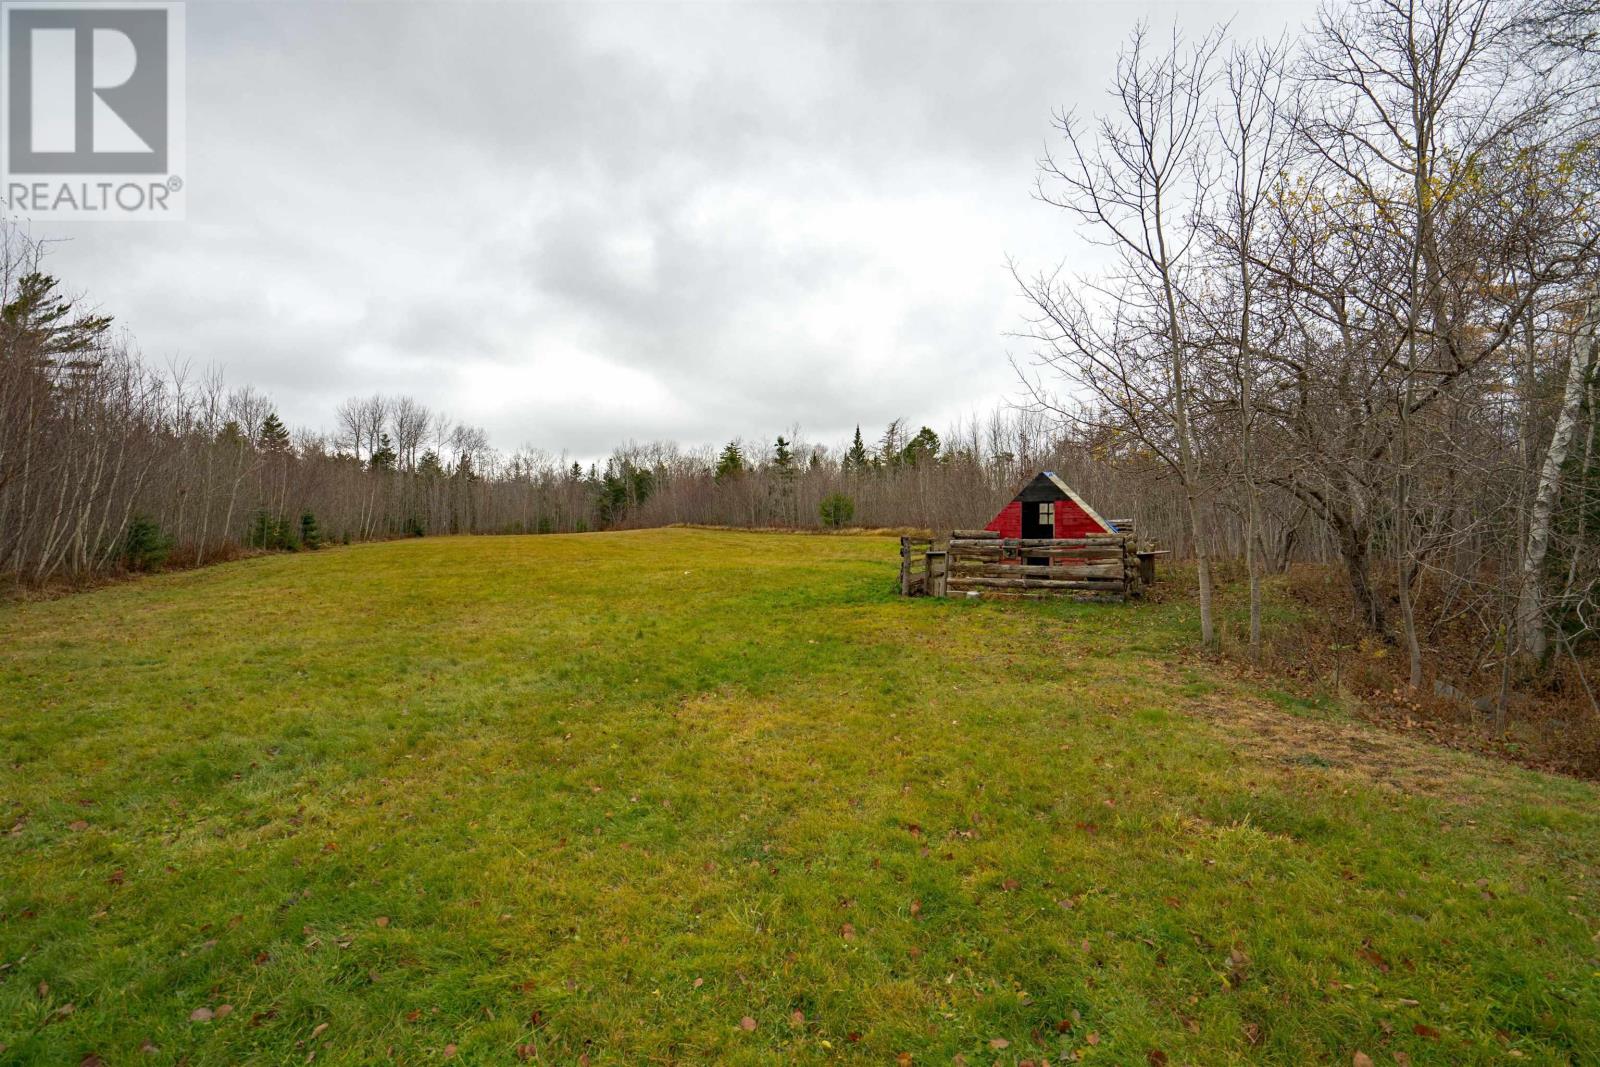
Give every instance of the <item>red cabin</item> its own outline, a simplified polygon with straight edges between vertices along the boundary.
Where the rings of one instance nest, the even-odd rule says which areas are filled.
[[[1116,527],[1099,514],[1053,472],[1040,472],[984,528],[996,532],[1003,538],[1072,538],[1119,533]]]

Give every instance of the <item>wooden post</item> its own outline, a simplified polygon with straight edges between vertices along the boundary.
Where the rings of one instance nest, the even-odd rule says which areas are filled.
[[[900,553],[901,557],[900,570],[900,596],[910,596],[910,538],[903,535],[900,539]]]
[[[934,597],[943,597],[947,595],[947,582],[949,570],[947,552],[931,549],[925,555],[926,585],[927,595]]]

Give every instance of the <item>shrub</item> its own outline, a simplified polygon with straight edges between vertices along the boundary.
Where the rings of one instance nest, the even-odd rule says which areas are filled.
[[[819,505],[819,513],[822,523],[827,527],[838,528],[850,522],[854,514],[854,504],[852,498],[842,493],[834,493],[824,498]]]
[[[286,518],[280,518],[274,521],[270,547],[280,550],[289,551],[297,551],[299,547],[296,527]]]
[[[266,508],[259,508],[255,515],[246,538],[247,544],[251,547],[261,549],[272,547],[271,543],[275,535],[276,525]]]
[[[306,510],[300,518],[300,540],[304,547],[310,550],[321,548],[321,535],[319,526],[313,512]]]
[[[294,551],[299,548],[301,539],[296,525],[286,518],[274,518],[265,507],[256,512],[246,537],[246,544],[250,547],[265,550],[279,550]]]
[[[142,515],[134,515],[125,534],[122,555],[125,566],[132,571],[156,570],[165,562],[172,547],[172,539],[165,536],[155,522]]]

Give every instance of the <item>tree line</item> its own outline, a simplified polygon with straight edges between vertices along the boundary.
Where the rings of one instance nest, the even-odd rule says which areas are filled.
[[[1272,554],[1262,535],[1273,508],[1297,508],[1333,548],[1355,613],[1370,636],[1399,645],[1410,686],[1423,685],[1431,650],[1453,632],[1471,640],[1475,669],[1498,671],[1502,700],[1519,662],[1544,662],[1593,640],[1600,603],[1595,367],[1600,350],[1600,104],[1596,5],[1582,1],[1361,0],[1326,7],[1300,37],[1273,42],[1232,41],[1224,28],[1190,41],[1137,29],[1121,54],[1102,114],[1057,113],[1053,144],[1039,163],[1036,197],[1067,215],[1103,255],[1094,272],[1013,270],[1033,309],[1018,369],[1039,408],[1154,459],[1183,492],[1184,518],[1196,547],[1202,639],[1215,641],[1207,528],[1221,510],[1242,523],[1251,587],[1251,649],[1261,649],[1261,571]]]
[[[194,375],[186,366],[153,367],[138,356],[131,339],[42,269],[42,250],[13,226],[0,236],[0,575],[21,584],[82,580],[117,570],[212,561],[249,549],[313,548],[325,543],[456,533],[556,533],[677,523],[772,527],[981,525],[1024,477],[1043,467],[1060,468],[1155,531],[1172,530],[1172,509],[1073,442],[1042,413],[1001,411],[941,434],[896,419],[880,432],[831,446],[804,440],[796,429],[768,440],[692,448],[669,442],[619,445],[604,461],[587,465],[529,448],[505,453],[490,446],[486,432],[450,419],[409,396],[349,398],[331,413],[332,431],[290,430],[265,394],[247,385],[230,387],[216,370]]]

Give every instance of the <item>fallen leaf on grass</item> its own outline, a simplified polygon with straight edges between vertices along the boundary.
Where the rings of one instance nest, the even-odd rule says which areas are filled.
[[[1352,1061],[1352,1067],[1374,1067],[1374,1061],[1367,1055],[1363,1052],[1357,1051],[1353,1054]]]
[[[85,1055],[80,1061],[79,1067],[104,1067],[104,1061],[96,1054],[91,1052]]]
[[[390,918],[387,916],[380,916],[375,919],[375,924],[380,928],[387,928],[390,924]]]
[[[840,928],[840,936],[845,940],[854,940],[856,933],[853,923],[843,923]]]
[[[1100,1036],[1097,1031],[1091,1031],[1085,1038],[1086,1042],[1091,1045],[1098,1045],[1100,1042]]]
[[[140,1046],[140,1052],[146,1054],[154,1054],[159,1052],[159,1046],[155,1045],[151,1040],[146,1039]]]
[[[329,1028],[330,1023],[324,1022],[317,1025],[311,1032],[310,1037],[313,1041],[317,1038]]]
[[[792,1026],[799,1027],[805,1025],[805,1017],[802,1011],[796,1010],[789,1016],[789,1021]]]
[[[453,1058],[457,1052],[457,1046],[452,1043],[444,1046],[443,1055],[446,1058]]]
[[[225,1018],[232,1013],[234,1009],[231,1004],[222,1004],[215,1009],[214,1014],[214,1018],[219,1019]]]
[[[206,1022],[211,1021],[213,1017],[213,1013],[211,1009],[207,1007],[200,1007],[192,1011],[189,1017],[190,1021],[195,1022]]]
[[[693,988],[699,988],[703,986],[704,982],[703,977],[698,977],[694,979]]]
[[[1004,1038],[994,1038],[989,1043],[991,1048],[997,1050],[1002,1050],[1010,1046],[1010,1041]]]
[[[528,1044],[521,1044],[516,1047],[516,1054],[519,1061],[526,1062],[534,1058],[537,1054],[537,1047],[530,1043]]]
[[[75,832],[81,832],[87,830],[89,825],[85,820],[76,820],[68,825],[68,830]]]
[[[1154,1049],[1147,1052],[1147,1062],[1153,1067],[1164,1067],[1168,1062],[1168,1056],[1164,1051]]]
[[[753,1017],[745,1016],[740,1019],[740,1027],[747,1032],[754,1031],[757,1027],[757,1022]]]
[[[1416,1035],[1427,1039],[1436,1041],[1440,1039],[1440,1032],[1436,1029],[1427,1025],[1418,1023],[1413,1026],[1413,1031]]]

